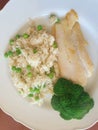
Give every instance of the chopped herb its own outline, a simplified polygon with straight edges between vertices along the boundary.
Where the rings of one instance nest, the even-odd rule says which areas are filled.
[[[30,36],[26,33],[24,33],[23,36],[25,39],[29,37]]]
[[[31,70],[31,66],[30,65],[26,65],[28,66],[26,67],[29,72]]]
[[[32,77],[32,73],[30,72],[26,75],[30,78]]]
[[[34,54],[37,53],[38,49],[37,51],[37,48],[34,48],[33,51]]]
[[[43,29],[42,25],[38,25],[37,28],[38,32],[39,31]]]
[[[57,44],[54,40],[53,47],[56,48],[57,48]]]
[[[19,55],[21,54],[21,51],[18,47],[16,50],[16,54]]]
[[[14,41],[13,39],[10,39],[9,44],[12,45],[13,45]]]

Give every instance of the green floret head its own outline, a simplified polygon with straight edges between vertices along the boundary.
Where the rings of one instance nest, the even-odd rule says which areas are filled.
[[[58,79],[58,80],[54,86],[54,90],[53,88],[55,94],[59,96],[60,95],[65,95],[66,91],[67,93],[71,91],[69,90],[72,88],[70,88],[73,84],[72,83],[72,82],[63,78],[62,78]],[[70,87],[69,87],[69,86],[70,86]]]
[[[63,119],[70,120],[72,119],[72,116],[71,116],[65,112],[64,113],[62,112],[61,111],[60,115]]]
[[[51,102],[52,106],[55,110],[59,111],[61,106],[60,105],[60,98],[58,96],[54,95],[53,96]]]
[[[51,104],[54,110],[58,111],[60,112],[60,116],[64,119],[68,120],[73,119],[82,119],[85,115],[86,114],[90,111],[91,107],[92,109],[94,105],[94,102],[92,98],[91,99],[88,93],[84,91],[83,87],[77,84],[75,84],[69,80],[62,78],[61,78],[59,79],[58,80],[54,86],[54,95],[53,95],[51,100]]]

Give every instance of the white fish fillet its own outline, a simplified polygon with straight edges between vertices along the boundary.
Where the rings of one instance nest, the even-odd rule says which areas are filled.
[[[54,32],[56,33],[54,33],[56,40],[58,44],[59,53],[58,57],[58,61],[61,74],[61,76],[71,80],[74,81],[74,82],[83,85],[84,87],[87,83],[88,76],[91,76],[93,68],[93,66],[92,62],[89,57],[88,53],[85,47],[85,46],[87,43],[83,36],[79,26],[77,30],[77,24],[78,17],[75,11],[73,10],[71,10],[61,22],[62,23],[56,24],[55,23]]]
[[[78,22],[76,22],[72,29],[72,36],[73,42],[75,45],[78,52],[80,58],[84,67],[86,72],[87,72],[87,76],[90,77],[91,76],[94,69],[94,66],[92,62],[86,49],[84,45],[85,44],[88,42],[85,43],[85,40],[81,32],[80,26]]]
[[[60,24],[57,24],[56,27],[56,38],[58,45],[59,50],[58,61],[60,69],[61,75],[63,77],[65,77],[75,82],[76,83],[80,83],[78,84],[84,85],[86,84],[87,78],[84,68],[82,65],[80,60],[76,52],[76,50],[70,39],[65,38],[65,35],[64,30]]]

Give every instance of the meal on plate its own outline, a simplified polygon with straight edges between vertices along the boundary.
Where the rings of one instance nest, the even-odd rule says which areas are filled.
[[[88,113],[90,109],[94,106],[94,102],[87,92],[85,92],[84,88],[87,84],[88,78],[92,75],[94,68],[92,61],[87,51],[86,47],[88,44],[82,33],[77,14],[74,10],[70,10],[64,18],[59,18],[55,15],[50,15],[49,20],[50,24],[49,26],[51,31],[47,30],[47,25],[43,25],[39,24],[37,25],[32,22],[28,28],[21,34],[17,34],[14,38],[10,39],[8,49],[5,53],[5,57],[9,58],[9,66],[12,80],[19,93],[29,101],[35,104],[42,104],[46,98],[50,98],[51,104],[54,109],[55,110],[60,112],[60,116],[64,119],[68,120],[73,119],[82,119],[86,113]]]

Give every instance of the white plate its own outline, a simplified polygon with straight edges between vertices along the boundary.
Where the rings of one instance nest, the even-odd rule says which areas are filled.
[[[98,1],[96,0],[83,0],[79,1],[75,0],[43,0],[11,0],[1,12],[0,10],[0,74],[0,107],[7,113],[17,120],[30,128],[38,130],[72,130],[88,128],[98,120],[98,79],[97,81],[98,71],[97,69],[98,65],[98,54],[97,56],[98,46]],[[41,107],[39,107],[30,104],[18,95],[11,81],[8,66],[8,64],[6,60],[3,56],[7,46],[7,44],[12,35],[15,34],[22,25],[30,18],[38,17],[39,16],[49,14],[53,12],[57,13],[59,15],[63,15],[72,8],[76,10],[78,13],[80,19],[79,20],[81,24],[81,26],[85,36],[89,43],[89,52],[93,61],[95,66],[95,70],[93,75],[89,82],[88,87],[87,85],[86,89],[94,99],[95,103],[95,105],[93,109],[81,120],[74,120],[66,121],[59,117],[58,112],[57,112],[50,108],[45,106]]]

